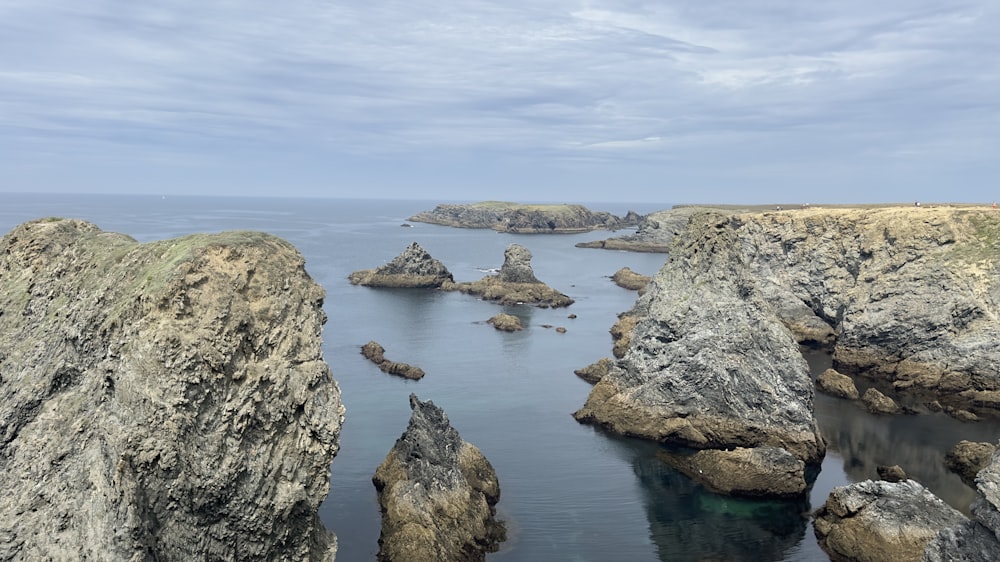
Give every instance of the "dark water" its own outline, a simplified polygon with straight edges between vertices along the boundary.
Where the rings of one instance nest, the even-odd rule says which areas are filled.
[[[324,353],[342,390],[347,413],[339,455],[333,464],[331,493],[320,514],[340,538],[339,561],[372,560],[376,551],[380,520],[371,475],[405,427],[409,416],[408,395],[412,392],[443,407],[463,438],[477,445],[493,463],[501,481],[500,515],[509,522],[510,539],[490,561],[828,560],[817,546],[806,514],[822,503],[832,487],[874,476],[876,464],[898,464],[953,505],[965,510],[973,493],[941,466],[942,452],[961,439],[997,440],[998,424],[963,424],[942,416],[877,418],[848,403],[818,395],[816,411],[831,449],[808,499],[798,502],[757,502],[734,500],[710,494],[655,459],[656,445],[607,435],[576,423],[569,414],[582,405],[590,388],[572,372],[610,354],[610,328],[619,312],[629,309],[637,295],[614,285],[607,277],[624,266],[651,276],[662,266],[663,255],[576,249],[576,242],[607,237],[608,233],[550,236],[508,235],[419,224],[401,228],[406,216],[432,208],[436,202],[119,196],[0,195],[0,232],[26,220],[47,216],[81,217],[144,242],[191,233],[239,229],[264,230],[288,239],[306,256],[308,272],[327,290]],[[502,264],[504,248],[514,241],[531,249],[536,277],[577,299],[569,309],[504,308],[461,294],[400,290],[377,290],[351,286],[345,278],[351,271],[375,267],[399,254],[411,241],[417,241],[463,281],[476,280]],[[418,383],[387,376],[360,356],[360,345],[374,339],[383,344],[388,358],[421,366],[428,375]],[[502,334],[483,322],[501,310],[520,316],[527,330]],[[668,205],[600,205],[590,207],[622,214],[630,209],[646,213]],[[817,354],[808,358],[820,371],[828,358]],[[543,326],[566,327],[564,335]]]

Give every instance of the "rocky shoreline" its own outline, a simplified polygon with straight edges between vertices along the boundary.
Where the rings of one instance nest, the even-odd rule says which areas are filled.
[[[486,201],[469,204],[443,204],[436,206],[434,210],[420,213],[409,218],[409,221],[463,228],[486,228],[502,232],[524,234],[551,234],[588,232],[594,230],[616,230],[638,226],[642,217],[631,211],[624,217],[619,217],[606,212],[594,212],[581,205],[573,204],[525,204],[495,201]]]

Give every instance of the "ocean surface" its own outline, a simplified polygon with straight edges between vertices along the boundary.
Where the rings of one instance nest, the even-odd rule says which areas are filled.
[[[408,424],[410,392],[441,406],[464,439],[478,446],[495,467],[501,484],[500,517],[508,522],[509,539],[490,561],[796,561],[829,560],[816,543],[808,514],[822,504],[832,487],[875,476],[878,464],[900,464],[909,474],[966,514],[974,493],[942,465],[943,453],[960,440],[996,441],[1000,435],[999,423],[965,424],[942,415],[874,418],[857,405],[817,394],[815,410],[830,449],[807,500],[772,502],[737,500],[711,494],[656,459],[656,444],[613,436],[575,422],[570,414],[583,404],[591,387],[572,372],[611,354],[610,325],[635,302],[636,293],[617,287],[608,277],[624,266],[651,276],[663,265],[665,255],[574,248],[577,242],[609,237],[607,232],[567,235],[511,235],[414,223],[404,228],[407,217],[443,202],[312,199],[0,194],[0,234],[27,220],[53,216],[87,219],[105,230],[125,233],[143,242],[200,232],[246,229],[267,231],[291,241],[306,258],[306,270],[327,292],[324,354],[341,388],[347,410],[340,453],[333,463],[330,495],[320,510],[324,522],[340,537],[339,561],[371,561],[377,551],[380,517],[371,475]],[[417,290],[383,290],[351,286],[347,279],[349,272],[377,267],[402,252],[414,240],[445,264],[459,281],[477,280],[502,264],[504,248],[515,241],[531,250],[536,277],[577,300],[568,309],[506,308],[465,295]],[[360,347],[371,339],[383,344],[388,358],[417,365],[428,373],[416,383],[384,374],[360,355]],[[484,322],[501,311],[519,316],[527,329],[516,333],[498,332]],[[670,205],[584,203],[593,210],[652,212]],[[806,352],[816,374],[829,365],[829,356]]]

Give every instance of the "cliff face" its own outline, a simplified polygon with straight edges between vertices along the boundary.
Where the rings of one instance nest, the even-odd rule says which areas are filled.
[[[242,232],[192,236],[146,244],[74,219],[24,223],[0,239],[0,483],[0,559],[217,560],[272,560],[333,559],[337,540],[321,524],[315,511],[328,492],[329,464],[336,453],[343,414],[339,390],[321,353],[324,291],[305,273],[303,257],[284,241],[262,233]]]
[[[581,205],[530,205],[506,202],[489,201],[470,204],[444,204],[436,206],[433,211],[420,213],[408,219],[412,221],[464,228],[488,228],[502,232],[530,234],[535,233],[563,233],[584,232],[601,229],[614,230],[636,225],[641,217],[633,213],[621,218],[606,212],[594,212]]]

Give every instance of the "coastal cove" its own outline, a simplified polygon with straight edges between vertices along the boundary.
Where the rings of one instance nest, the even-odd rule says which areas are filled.
[[[578,243],[607,238],[608,231],[551,235],[519,235],[406,222],[407,217],[434,207],[431,201],[396,201],[188,197],[5,195],[0,210],[0,228],[5,233],[24,221],[49,216],[87,219],[106,231],[125,233],[144,243],[196,232],[262,230],[290,241],[306,257],[306,270],[325,290],[324,356],[341,388],[347,411],[337,458],[333,460],[330,493],[320,512],[327,527],[339,536],[338,560],[373,560],[381,522],[371,475],[404,429],[410,414],[408,397],[413,392],[443,408],[462,437],[480,448],[496,469],[500,484],[499,516],[507,522],[509,539],[488,560],[829,560],[816,543],[807,514],[821,505],[832,487],[876,476],[876,465],[897,464],[947,502],[966,513],[974,492],[943,467],[943,454],[959,440],[997,441],[1000,422],[963,423],[944,415],[875,417],[858,405],[816,393],[816,415],[829,450],[807,501],[767,502],[736,500],[711,494],[656,459],[656,444],[613,436],[576,422],[570,414],[583,404],[591,387],[572,372],[611,354],[610,326],[635,302],[636,293],[618,287],[608,278],[624,266],[644,275],[655,275],[666,255],[577,248]],[[576,300],[569,308],[502,307],[467,295],[426,290],[378,289],[350,285],[348,273],[386,263],[415,240],[449,268],[458,281],[472,281],[501,265],[507,245],[517,243],[531,250],[536,277]],[[377,339],[393,358],[420,366],[427,374],[418,382],[387,376],[360,354],[362,344]],[[485,322],[500,311],[520,317],[524,331],[501,334]],[[618,206],[585,203],[589,208],[618,214],[663,210],[670,205]],[[830,364],[826,354],[806,351],[814,377]]]

